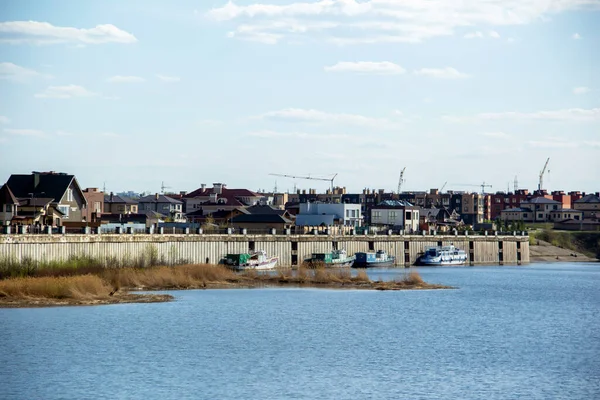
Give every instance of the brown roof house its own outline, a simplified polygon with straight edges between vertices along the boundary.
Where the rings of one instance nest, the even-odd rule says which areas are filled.
[[[72,223],[79,225],[86,220],[85,216],[87,205],[87,201],[74,175],[52,172],[34,172],[28,175],[16,174],[11,175],[7,183],[14,195],[20,202],[20,210],[28,210],[33,220],[38,220],[37,212],[43,214],[43,223],[55,225],[59,224],[68,225]],[[47,217],[53,218],[50,222]]]
[[[10,225],[12,220],[17,214],[17,210],[19,202],[14,195],[10,189],[8,185],[4,184],[0,189],[0,225]]]
[[[596,194],[588,194],[580,199],[576,200],[573,205],[574,209],[580,211],[584,212],[584,218],[600,218],[600,197]]]

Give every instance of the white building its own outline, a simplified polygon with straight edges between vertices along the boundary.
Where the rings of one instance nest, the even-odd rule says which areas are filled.
[[[360,204],[348,204],[342,203],[338,204],[324,203],[301,203],[299,206],[299,212],[296,217],[296,226],[318,226],[323,224],[327,226],[335,225],[350,226],[355,227],[362,226],[362,213]]]

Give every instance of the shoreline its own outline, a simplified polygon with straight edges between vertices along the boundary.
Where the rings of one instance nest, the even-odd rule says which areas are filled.
[[[222,289],[301,288],[331,289],[344,290],[372,290],[383,291],[455,289],[453,287],[425,282],[415,270],[405,273],[389,281],[372,281],[365,271],[352,271],[348,269],[332,270],[320,268],[315,269],[279,270],[274,273],[264,274],[252,270],[237,274],[223,267],[207,265],[189,265],[180,267],[155,267],[144,269],[122,269],[97,271],[97,274],[28,277],[0,280],[0,308],[50,307],[57,306],[84,306],[117,304],[166,302],[174,300],[173,295],[152,293],[146,294],[134,293],[141,291],[164,291]]]

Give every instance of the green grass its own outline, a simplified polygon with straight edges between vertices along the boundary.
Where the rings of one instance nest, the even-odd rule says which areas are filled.
[[[588,232],[566,231],[557,231],[549,229],[546,229],[530,234],[530,244],[535,245],[539,239],[558,247],[579,252],[591,257],[595,257],[600,259],[600,232]]]

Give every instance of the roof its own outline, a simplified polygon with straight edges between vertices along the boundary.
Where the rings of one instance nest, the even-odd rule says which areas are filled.
[[[6,184],[1,187],[0,188],[0,205],[12,205],[19,204],[19,202],[16,198],[11,190],[7,184]]]
[[[414,207],[412,206],[414,205],[407,201],[403,200],[385,200],[377,204],[378,208],[379,206],[396,207]]]
[[[543,197],[536,197],[529,200],[521,202],[523,204],[562,204],[561,202],[550,199]]]
[[[510,208],[501,210],[501,214],[503,212],[531,212],[531,210],[529,209],[527,209],[516,207],[512,208]]]
[[[54,199],[53,198],[37,197],[31,198],[27,197],[29,198],[20,198],[19,201],[19,206],[44,207],[50,203],[52,203]]]
[[[17,174],[11,175],[7,183],[15,196],[19,198],[23,198],[30,197],[33,192],[33,197],[44,197],[51,198],[56,202],[60,201],[73,180],[75,179],[74,175],[70,175],[63,173],[49,173],[44,172],[40,173],[34,173],[25,175]],[[39,179],[37,186],[34,186],[34,175],[38,175]],[[83,202],[87,202],[82,194]],[[77,186],[80,191],[79,186]]]
[[[224,186],[221,190],[221,194],[218,194],[219,197],[262,197],[262,196],[254,192],[247,189],[230,189]],[[206,187],[204,188],[200,188],[185,195],[184,194],[184,198],[204,197],[208,197],[214,192],[212,187]]]
[[[105,203],[118,204],[137,204],[138,202],[130,198],[113,194],[112,196],[110,195],[104,195],[104,201]]]
[[[231,223],[274,223],[291,224],[292,221],[280,215],[274,214],[241,214],[231,219]]]
[[[143,197],[138,200],[138,203],[165,203],[178,204],[182,204],[182,202],[164,195],[160,194],[161,195],[150,195]]]
[[[267,205],[257,205],[246,208],[246,211],[251,214],[259,214],[263,215],[266,214],[283,215],[287,212],[286,211]]]
[[[575,203],[600,203],[600,197],[597,196],[593,194],[590,194],[585,196],[580,199],[576,200]]]
[[[210,216],[210,217],[218,219],[230,217],[231,214],[236,211],[247,214],[247,211],[242,208],[234,208],[230,210],[223,210],[213,211],[203,210],[201,207],[200,209],[184,214],[188,217],[197,217],[199,218],[203,217],[205,218]]]
[[[562,208],[564,209],[553,210],[549,212],[552,213],[567,212],[578,213],[583,213],[583,211],[582,210],[578,210],[566,208]]]

